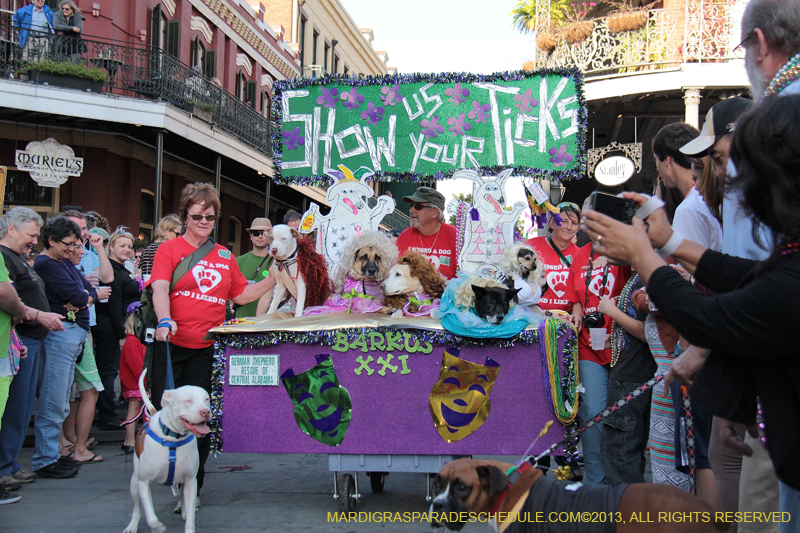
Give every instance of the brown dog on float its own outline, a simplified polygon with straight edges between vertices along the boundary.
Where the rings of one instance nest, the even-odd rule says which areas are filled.
[[[444,291],[445,284],[440,274],[424,255],[412,251],[405,254],[390,270],[387,277],[382,284],[383,291],[385,295],[383,312],[397,318],[401,318],[405,315],[414,314],[419,311],[419,306],[411,298],[441,298]]]
[[[727,531],[728,523],[716,521],[712,508],[696,497],[675,487],[657,484],[636,484],[613,486],[589,486],[569,481],[558,482],[545,476],[542,471],[525,462],[510,478],[505,475],[514,465],[490,460],[459,459],[445,464],[434,480],[433,491],[435,495],[429,512],[448,519],[432,523],[436,527],[444,526],[451,530],[460,530],[473,512],[471,520],[477,520],[476,515],[487,513],[486,520],[497,533],[575,532],[584,533],[602,532],[633,533],[715,533]]]

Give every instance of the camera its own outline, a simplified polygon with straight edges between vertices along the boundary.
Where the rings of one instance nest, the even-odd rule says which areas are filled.
[[[591,194],[588,209],[590,209],[606,215],[614,219],[630,225],[637,209],[636,203],[632,200],[596,191]]]
[[[153,328],[147,328],[145,332],[145,342],[149,344],[150,343],[154,342],[155,338],[155,329]]]
[[[599,311],[595,311],[595,312],[582,316],[582,323],[585,328],[601,328],[605,326],[605,315]]]

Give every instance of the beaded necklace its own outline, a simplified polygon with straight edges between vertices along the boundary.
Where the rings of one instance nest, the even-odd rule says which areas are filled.
[[[800,77],[800,52],[794,56],[778,71],[766,90],[764,96],[768,96],[777,95],[791,83]]]
[[[629,310],[634,287],[639,279],[638,273],[634,273],[622,290],[618,300],[618,309],[629,316],[633,316]],[[615,321],[613,325],[612,356],[610,366],[613,367],[617,364],[620,354],[626,341],[626,336],[623,334],[622,327]]]

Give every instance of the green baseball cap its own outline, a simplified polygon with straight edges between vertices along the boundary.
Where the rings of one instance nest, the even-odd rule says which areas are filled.
[[[427,203],[432,206],[438,207],[444,213],[445,198],[442,194],[433,188],[423,186],[418,188],[413,195],[409,196],[403,197],[403,202],[408,203]]]

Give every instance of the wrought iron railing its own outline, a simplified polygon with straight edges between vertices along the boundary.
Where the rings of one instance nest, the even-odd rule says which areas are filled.
[[[576,42],[569,42],[566,37],[570,32],[562,32],[558,37],[558,44],[548,53],[536,47],[534,62],[536,68],[549,68],[565,66],[576,66],[589,76],[624,74],[676,67],[683,63],[694,62],[718,62],[736,59],[733,51],[739,41],[739,26],[745,0],[688,0],[684,9],[649,9],[643,26],[635,30],[614,32],[614,15],[593,20],[593,27],[588,36]],[[539,28],[547,28],[546,22],[537,17]],[[539,1],[540,6],[546,3]]]
[[[0,74],[5,78],[21,78],[22,71],[44,61],[69,62],[104,71],[109,75],[104,85],[104,92],[134,97],[163,100],[185,110],[190,104],[210,112],[214,126],[268,155],[272,154],[270,121],[241,100],[227,91],[215,80],[209,79],[197,70],[181,62],[161,49],[143,45],[135,46],[128,43],[91,37],[79,40],[45,33],[29,32],[24,47],[19,46],[19,30],[3,24],[0,28]]]

